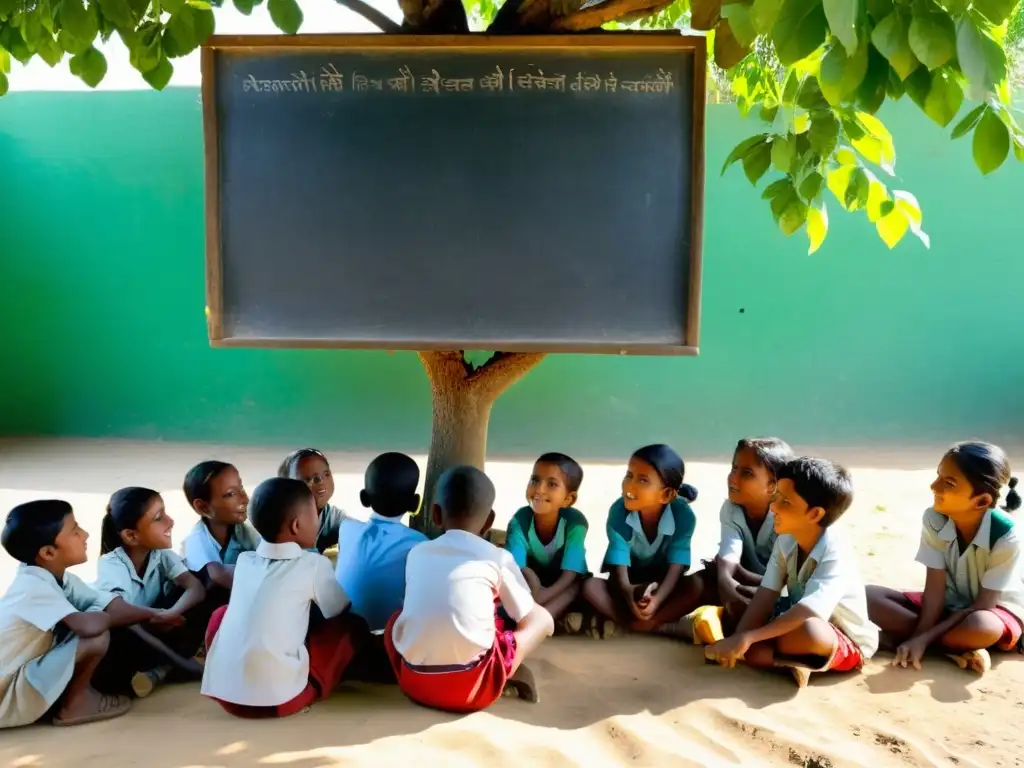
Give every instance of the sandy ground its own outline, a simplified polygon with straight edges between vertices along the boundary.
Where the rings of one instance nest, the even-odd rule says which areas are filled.
[[[141,765],[174,768],[205,766],[445,766],[704,766],[1017,766],[1024,765],[1024,730],[1014,721],[1024,710],[1024,659],[1003,656],[984,680],[961,671],[940,657],[928,659],[922,672],[889,669],[882,654],[860,674],[817,677],[799,696],[789,679],[740,669],[727,671],[702,664],[699,650],[675,641],[632,637],[600,642],[580,637],[549,640],[532,662],[542,688],[539,705],[504,699],[487,712],[459,718],[425,710],[406,701],[396,689],[382,686],[349,686],[307,713],[282,721],[256,723],[232,719],[190,685],[171,686],[138,703],[127,718],[66,731],[43,726],[0,732],[0,765],[17,766]],[[179,485],[187,466],[206,458],[228,459],[238,465],[250,489],[274,470],[285,450],[151,443],[37,440],[0,442],[0,510],[32,498],[59,496],[70,501],[91,534],[90,555],[97,557],[99,523],[108,493],[128,483],[160,489],[182,532],[193,520]],[[842,524],[853,537],[866,581],[917,589],[924,572],[911,561],[940,449],[899,454],[898,470],[871,468],[893,465],[887,456],[837,452],[853,471],[858,498]],[[618,489],[622,466],[587,464],[580,506],[593,521],[588,546],[592,568],[598,565],[605,543],[602,520]],[[717,543],[717,514],[727,471],[724,462],[689,465],[687,478],[700,489],[695,554],[710,556]],[[505,519],[521,504],[528,464],[493,462],[487,467],[499,490],[499,520]],[[367,456],[331,454],[338,485],[335,502],[360,515],[357,496]],[[15,564],[0,553],[0,588],[6,587]],[[78,571],[85,578],[94,575],[94,560]]]

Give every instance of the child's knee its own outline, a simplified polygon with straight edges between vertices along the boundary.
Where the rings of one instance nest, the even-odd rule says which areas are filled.
[[[816,617],[812,617],[804,622],[800,627],[777,639],[776,648],[781,654],[789,656],[801,656],[805,655],[822,656],[830,656],[834,650],[838,639],[835,630],[830,623]]]
[[[101,659],[107,652],[110,645],[110,635],[109,631],[105,631],[101,634],[93,637],[85,638],[79,638],[76,654],[76,660],[80,661],[92,659]]]
[[[990,611],[983,610],[971,613],[956,627],[943,638],[944,644],[960,649],[969,650],[975,650],[989,647],[998,643],[1004,632],[1004,625],[999,616]]]

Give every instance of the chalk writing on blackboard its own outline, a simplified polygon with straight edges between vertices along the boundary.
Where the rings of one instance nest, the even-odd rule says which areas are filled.
[[[619,93],[663,95],[672,93],[676,87],[672,74],[662,69],[638,79],[619,79],[612,71],[605,74],[578,71],[574,76],[563,73],[546,72],[538,67],[504,69],[498,65],[485,75],[464,77],[446,76],[434,68],[418,73],[404,65],[394,72],[381,76],[356,70],[349,73],[341,73],[332,62],[321,66],[319,74],[310,75],[304,70],[291,73],[285,79],[260,79],[251,73],[242,79],[242,91],[261,93],[286,93],[345,92],[366,93],[381,92],[437,95],[469,93],[476,91],[490,93],[523,91],[561,93]]]

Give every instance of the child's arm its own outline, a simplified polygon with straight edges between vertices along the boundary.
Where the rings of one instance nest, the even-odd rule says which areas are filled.
[[[647,602],[640,610],[642,616],[645,620],[653,617],[667,598],[669,597],[688,568],[688,564],[669,563],[665,576]]]
[[[209,578],[212,583],[229,591],[231,590],[233,583],[234,566],[230,565],[225,565],[220,563],[210,562],[204,567]]]
[[[717,661],[720,665],[731,668],[737,661],[741,660],[754,642],[754,633],[766,630],[788,615],[792,610],[776,621],[769,623],[781,590],[769,589],[762,585],[757,591],[744,612],[736,631],[730,636],[708,647],[705,653],[707,658]]]
[[[549,587],[541,587],[534,596],[537,602],[544,604],[558,596],[576,582],[579,576],[575,571],[567,570],[562,570],[560,575],[556,581]],[[523,570],[525,577],[527,568]]]
[[[326,620],[342,614],[350,606],[350,600],[336,579],[333,567],[328,559],[322,555],[316,555],[317,561],[313,582],[313,599]]]
[[[691,561],[691,542],[696,524],[696,518],[691,508],[681,499],[675,499],[663,513],[674,515],[675,531],[666,552],[668,568],[664,578],[641,611],[643,619],[650,619],[675,589],[680,579],[688,571]]]
[[[80,637],[85,638],[91,638],[101,635],[111,627],[111,617],[104,612],[94,611],[78,612],[67,615],[62,621],[68,629]]]
[[[558,579],[549,587],[541,590],[540,594],[536,596],[539,602],[546,603],[571,587],[587,570],[585,546],[585,540],[588,530],[588,524],[584,516],[571,508],[565,513],[567,522],[566,527],[565,543],[561,560],[561,573]]]
[[[748,603],[760,581],[760,576],[749,571],[742,567],[741,562],[744,544],[743,536],[733,519],[734,506],[727,501],[723,504],[720,514],[720,541],[717,559],[717,569],[718,590],[724,604],[739,602]]]
[[[151,622],[155,624],[170,627],[182,626],[184,620],[181,616],[173,615],[168,612],[131,604],[120,597],[116,597],[103,609],[109,618],[109,627],[114,628],[128,626],[145,622]]]
[[[206,596],[206,591],[199,579],[190,572],[186,570],[173,579],[174,585],[185,591],[168,611],[181,616],[202,603]]]

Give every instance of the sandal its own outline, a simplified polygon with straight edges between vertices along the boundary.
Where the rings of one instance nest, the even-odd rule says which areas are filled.
[[[131,708],[132,704],[131,699],[125,696],[101,694],[98,708],[94,713],[66,719],[54,718],[53,725],[59,727],[68,727],[104,721],[116,718],[126,714]]]

